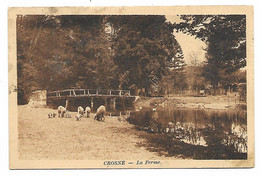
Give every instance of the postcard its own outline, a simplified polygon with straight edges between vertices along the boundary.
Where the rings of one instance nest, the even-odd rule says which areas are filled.
[[[8,9],[9,69],[9,145],[10,169],[31,169],[128,168],[229,168],[254,167],[255,158],[254,139],[254,89],[253,6],[165,6],[160,7],[13,7]]]

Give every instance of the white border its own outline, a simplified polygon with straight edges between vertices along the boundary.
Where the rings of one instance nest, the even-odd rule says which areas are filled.
[[[145,175],[149,174],[149,176],[154,175],[176,175],[180,174],[189,175],[231,175],[256,175],[260,168],[258,165],[259,151],[258,153],[259,143],[259,129],[257,126],[259,122],[259,102],[258,98],[260,93],[256,91],[260,88],[259,83],[260,78],[256,75],[260,75],[259,62],[259,33],[260,29],[259,24],[260,20],[259,18],[260,9],[259,0],[212,0],[208,1],[202,0],[184,0],[169,2],[169,0],[162,0],[158,1],[154,0],[133,0],[129,1],[117,0],[90,0],[65,0],[10,0],[1,2],[0,9],[0,30],[0,45],[1,43],[0,50],[1,61],[0,68],[0,82],[1,112],[0,135],[1,133],[0,142],[0,169],[1,175],[50,175],[48,176],[57,175],[61,175],[65,176],[72,175],[107,175],[131,175],[136,174]],[[254,5],[255,37],[254,36],[255,42],[255,86],[255,115],[256,133],[255,140],[256,146],[255,148],[256,168],[252,169],[173,169],[135,169],[127,170],[123,169],[111,170],[46,170],[28,170],[24,171],[18,170],[9,170],[8,131],[8,78],[8,71],[7,64],[8,60],[7,17],[7,7],[17,7],[21,6],[25,7],[40,6],[38,7],[55,6],[167,6],[169,5]]]

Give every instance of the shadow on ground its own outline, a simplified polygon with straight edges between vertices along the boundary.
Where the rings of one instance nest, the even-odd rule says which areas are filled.
[[[152,133],[145,131],[140,130],[140,128],[134,127],[136,132],[134,133],[137,137],[142,139],[142,142],[136,143],[137,147],[143,147],[147,150],[151,152],[156,152],[158,156],[172,157],[186,159],[215,159],[215,160],[220,159],[247,159],[247,154],[243,153],[235,152],[234,148],[231,146],[228,147],[223,145],[220,141],[216,143],[217,138],[206,138],[208,146],[194,145],[188,144],[178,139],[175,139],[173,135],[162,133],[160,134],[156,133]],[[117,128],[111,129],[116,133],[121,133],[130,134],[133,130]],[[208,133],[212,133],[212,131],[207,131],[208,129],[202,132],[206,134]],[[210,142],[214,139],[214,145]]]

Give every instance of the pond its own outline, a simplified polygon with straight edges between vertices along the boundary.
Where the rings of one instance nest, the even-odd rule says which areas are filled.
[[[162,153],[161,151],[165,151],[167,156],[172,156],[184,158],[201,159],[247,159],[247,116],[246,111],[232,110],[221,110],[199,109],[169,109],[159,108],[157,109],[142,109],[139,111],[132,111],[127,121],[130,123],[135,125],[138,130],[145,131],[150,134],[146,137],[149,144],[153,146],[153,150]]]

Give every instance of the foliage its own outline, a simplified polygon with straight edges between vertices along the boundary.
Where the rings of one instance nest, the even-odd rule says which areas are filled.
[[[181,48],[172,34],[170,23],[166,22],[165,16],[103,16],[88,15],[90,16],[68,16],[34,15],[17,16],[17,36],[18,90],[29,96],[30,92],[36,89],[43,89],[52,90],[70,88],[119,89],[145,89],[146,93],[158,89],[161,79],[170,69],[179,70],[184,64]]]
[[[112,46],[114,55],[113,56],[114,61],[119,67],[119,74],[125,77],[120,83],[120,87],[127,88],[131,87],[144,88],[148,94],[159,91],[159,81],[165,76],[169,69],[173,68],[182,67],[178,65],[182,56],[177,56],[178,53],[182,54],[181,49],[173,35],[169,27],[169,23],[165,22],[166,20],[164,16],[110,16],[108,20],[111,26],[113,32],[112,33],[113,44]]]
[[[225,85],[231,83],[227,83],[223,76],[228,75],[233,73],[239,69],[246,66],[246,19],[245,15],[182,15],[181,18],[185,21],[181,23],[172,26],[178,31],[182,31],[191,35],[194,35],[207,43],[207,49],[206,47],[207,55],[207,62],[204,68],[204,76],[206,80],[210,81],[213,86],[216,87],[220,84]]]

